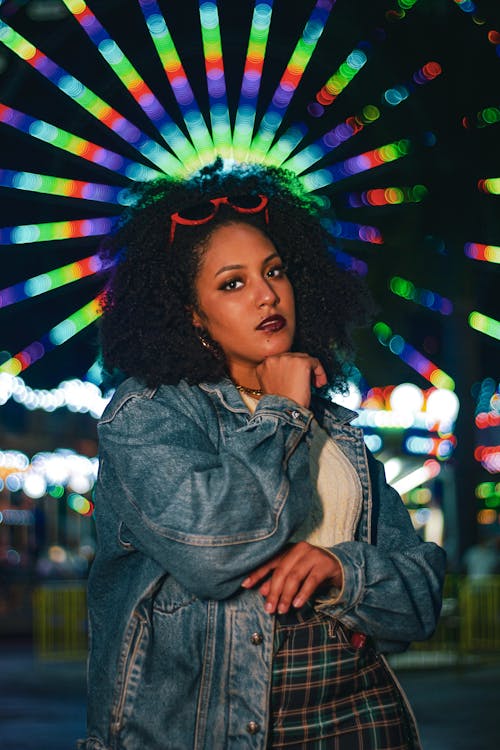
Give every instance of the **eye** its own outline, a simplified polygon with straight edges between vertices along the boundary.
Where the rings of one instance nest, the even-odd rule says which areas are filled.
[[[227,280],[221,285],[220,289],[223,290],[232,291],[239,288],[244,284],[240,278],[232,278]]]
[[[270,278],[280,278],[286,276],[286,268],[282,262],[273,266],[266,272],[266,276]]]

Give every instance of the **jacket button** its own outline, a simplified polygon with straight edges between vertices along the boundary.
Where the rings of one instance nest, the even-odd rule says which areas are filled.
[[[297,420],[300,416],[300,412],[293,410],[291,413],[292,418],[295,420]]]
[[[252,735],[258,733],[260,730],[260,724],[254,721],[250,721],[247,725],[246,728],[247,732]]]
[[[260,633],[256,632],[251,635],[251,636],[250,640],[253,645],[261,645],[263,641],[263,635]]]

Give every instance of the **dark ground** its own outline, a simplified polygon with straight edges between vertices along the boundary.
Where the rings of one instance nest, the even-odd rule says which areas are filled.
[[[73,663],[42,662],[35,660],[29,645],[4,641],[0,646],[0,750],[74,750],[77,737],[84,737],[85,717],[85,668],[81,662]],[[433,667],[414,669],[398,667],[398,676],[413,706],[419,725],[424,750],[500,750],[500,663],[483,663],[458,666]]]

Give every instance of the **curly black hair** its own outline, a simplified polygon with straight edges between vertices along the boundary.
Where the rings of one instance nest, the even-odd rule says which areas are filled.
[[[100,329],[103,366],[108,373],[118,371],[126,376],[134,376],[153,388],[161,384],[177,384],[182,378],[192,384],[208,381],[216,382],[226,375],[225,362],[202,346],[192,324],[189,308],[196,309],[195,278],[210,237],[217,228],[228,223],[243,222],[259,228],[275,245],[286,266],[296,299],[296,332],[293,349],[318,357],[327,371],[330,387],[343,391],[346,379],[346,365],[353,356],[352,330],[368,322],[372,307],[370,295],[360,277],[336,267],[328,248],[331,239],[322,225],[319,201],[304,192],[298,179],[286,170],[258,165],[235,165],[228,170],[220,159],[186,180],[176,180],[166,177],[134,187],[134,205],[125,210],[114,231],[103,244],[101,251],[107,263],[114,262],[114,268],[105,294]],[[268,225],[263,213],[241,214],[222,204],[213,220],[198,226],[176,225],[173,244],[169,239],[172,214],[217,197],[250,195],[263,194],[268,197]]]

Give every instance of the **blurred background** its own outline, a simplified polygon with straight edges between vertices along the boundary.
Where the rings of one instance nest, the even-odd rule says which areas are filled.
[[[497,0],[221,0],[217,2],[134,0],[5,0],[0,1],[0,259],[0,667],[13,702],[4,704],[5,748],[36,747],[20,736],[18,714],[31,717],[42,693],[53,697],[53,724],[34,724],[33,739],[63,726],[60,748],[69,747],[84,725],[83,668],[86,646],[85,583],[95,550],[92,493],[98,470],[96,423],[114,390],[103,379],[96,346],[99,299],[108,272],[97,255],[100,241],[131,198],[132,184],[166,173],[183,176],[222,155],[226,161],[259,161],[292,169],[319,201],[332,238],[331,253],[337,264],[365,277],[379,306],[374,325],[359,335],[358,356],[348,395],[331,397],[358,411],[368,447],[384,462],[389,482],[400,492],[422,537],[444,545],[449,561],[442,620],[435,637],[394,660],[422,712],[429,711],[427,674],[445,681],[436,690],[443,701],[465,696],[483,735],[466,746],[460,721],[456,736],[435,730],[447,707],[437,701],[424,723],[426,748],[497,748],[493,733],[493,672],[500,643],[500,389],[499,385],[500,139],[500,8]],[[61,694],[71,707],[69,715],[56,710]],[[45,747],[59,748],[52,734]]]

